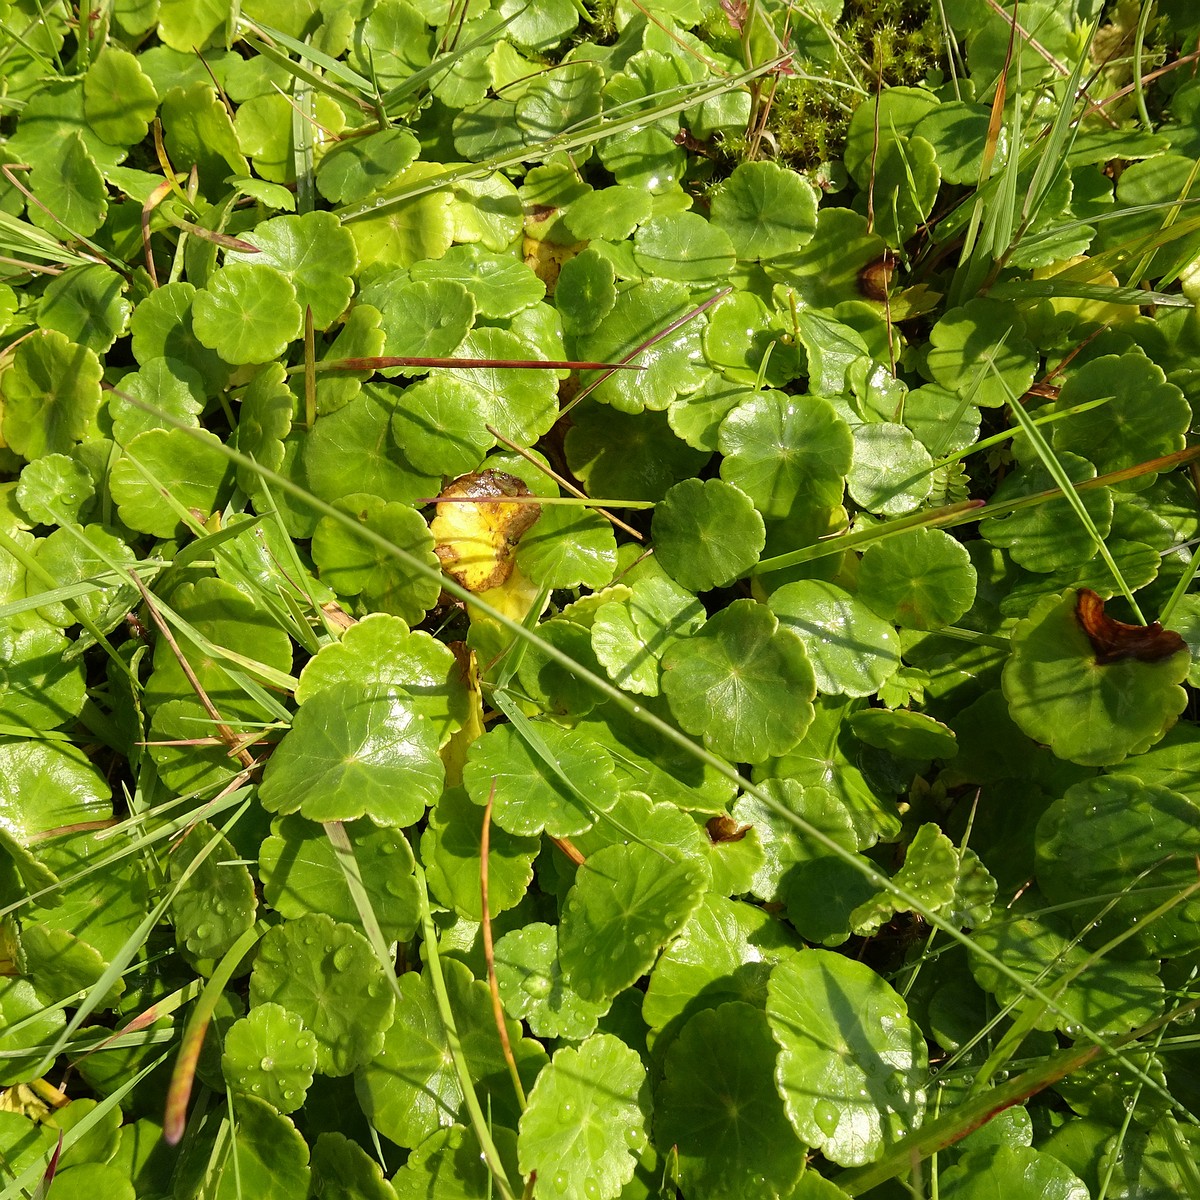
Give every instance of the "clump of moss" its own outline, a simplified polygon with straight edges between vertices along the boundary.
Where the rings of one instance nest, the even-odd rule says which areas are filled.
[[[914,85],[925,79],[942,61],[944,41],[936,8],[925,0],[848,0],[831,36],[803,41],[826,40],[827,52],[795,60],[797,75],[779,77],[764,128],[780,159],[803,170],[840,157],[850,116],[864,93],[872,94],[882,86]]]

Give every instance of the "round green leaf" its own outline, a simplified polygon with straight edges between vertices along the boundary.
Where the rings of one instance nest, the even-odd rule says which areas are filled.
[[[91,508],[95,493],[95,483],[89,471],[75,459],[62,454],[48,454],[27,464],[22,470],[15,489],[16,500],[27,517],[35,524],[56,525],[80,520],[83,513]]]
[[[751,570],[765,545],[765,526],[751,499],[740,488],[720,480],[689,479],[673,486],[655,508],[652,529],[656,556],[669,575],[684,587],[695,593],[729,585]]]
[[[206,430],[192,432],[182,429],[149,429],[136,435],[127,446],[125,455],[114,465],[110,477],[110,489],[124,523],[133,529],[164,538],[177,536],[183,521],[173,504],[179,504],[192,513],[194,520],[204,521],[219,507],[232,485],[232,466],[221,450],[220,438]]]
[[[402,1147],[415,1147],[440,1127],[462,1120],[466,1115],[460,1081],[446,1046],[445,1030],[428,970],[406,972],[397,980],[401,995],[395,1020],[384,1036],[382,1051],[356,1076],[356,1093],[364,1113],[379,1132]],[[487,985],[473,979],[468,968],[455,959],[442,958],[442,974],[462,1049],[480,1100],[496,1125],[515,1128],[519,1113]],[[546,1055],[539,1043],[522,1036],[518,1022],[506,1021],[506,1029],[519,1075],[527,1091],[546,1064]]]
[[[247,713],[253,721],[262,718],[258,703],[250,700],[226,668],[240,672],[242,667],[227,661],[221,650],[284,673],[292,666],[293,646],[286,632],[277,625],[273,617],[238,588],[220,579],[205,578],[182,584],[171,593],[171,607],[215,649],[201,649],[185,637],[176,639],[191,670],[207,695],[227,719],[239,713]],[[194,699],[196,693],[166,639],[160,637],[155,646],[152,674],[145,687],[145,706],[152,709],[167,699]]]
[[[652,197],[647,191],[639,187],[617,184],[587,193],[571,203],[564,218],[567,228],[573,237],[581,241],[606,240],[620,242],[629,237],[640,223],[650,216],[652,209]]]
[[[988,131],[991,115],[989,106],[952,100],[944,101],[931,109],[916,124],[914,133],[934,146],[942,179],[949,183],[974,185],[979,180],[982,161],[988,141]],[[1001,128],[996,149],[996,162],[1003,162],[1007,152],[1006,131]]]
[[[590,683],[577,677],[549,655],[548,650],[552,648],[567,654],[572,661],[596,671],[600,666],[593,651],[592,631],[567,619],[555,619],[538,624],[537,631],[546,646],[532,644],[526,645],[518,670],[522,689],[544,712],[561,718],[570,715],[582,715],[592,710],[601,699]]]
[[[785,585],[771,594],[769,606],[783,627],[796,633],[803,643],[814,673],[818,690],[824,694],[862,696],[873,695],[900,665],[900,646],[898,634],[892,626],[879,618],[857,598],[832,584],[816,580],[806,580]]]
[[[28,204],[28,216],[32,223],[57,238],[73,240],[81,236],[89,237],[100,229],[107,213],[108,205],[103,175],[84,138],[78,130],[60,130],[39,153],[29,174],[29,188],[40,203]]]
[[[865,709],[851,715],[849,724],[856,737],[867,744],[886,751],[897,757],[915,760],[948,759],[957,754],[957,743],[954,733],[944,724],[925,714],[905,710]]]
[[[97,984],[108,965],[96,950],[67,931],[41,924],[24,923],[21,930],[21,948],[26,964],[25,974],[32,982],[40,996],[47,1001],[72,1000],[78,993],[88,990]],[[113,1007],[125,990],[125,981],[118,979],[102,1002],[102,1007]]]
[[[558,960],[558,935],[554,926],[534,922],[505,934],[495,945],[495,967],[498,985],[506,1012],[515,1019],[524,1021],[534,1035],[540,1038],[566,1038],[572,1041],[582,1040],[594,1031],[598,1020],[607,1008],[607,999],[595,1004],[586,1001],[565,984]]]
[[[662,686],[674,717],[687,732],[700,735],[709,749],[735,762],[759,762],[785,753],[798,742],[813,719],[814,674],[799,636],[782,626],[766,607],[744,598],[737,600],[711,617],[699,632],[670,646],[662,658]]]
[[[352,204],[364,199],[373,192],[385,187],[417,158],[421,146],[415,136],[406,129],[391,127],[364,137],[348,138],[338,143],[321,159],[316,171],[316,184],[322,195],[335,204]]]
[[[848,209],[822,207],[818,213],[816,234],[797,251],[782,254],[777,263],[766,262],[762,265],[770,277],[781,281],[798,302],[803,302],[815,309],[829,311],[841,302],[861,300],[861,274],[864,269],[879,261],[885,250],[883,239],[869,230],[865,217]]]
[[[943,912],[954,898],[960,860],[953,844],[935,823],[929,822],[922,825],[907,848],[903,867],[893,876],[893,882],[914,898],[924,911]],[[866,936],[873,934],[897,913],[911,910],[890,891],[882,890],[857,906],[850,914],[850,925],[855,933]]]
[[[778,1051],[762,1009],[734,1001],[693,1015],[667,1053],[664,1077],[655,1095],[655,1130],[659,1145],[678,1147],[682,1183],[686,1194],[720,1200],[737,1200],[751,1194],[787,1195],[804,1168],[806,1151],[790,1125],[773,1078]]]
[[[87,525],[74,530],[58,529],[38,544],[36,559],[39,565],[62,586],[90,579],[109,570],[109,562],[127,563],[133,558],[126,543],[102,527]],[[69,605],[56,603],[37,610],[43,619],[62,628],[68,628],[88,619],[105,634],[118,626],[137,601],[138,595],[133,585],[113,581],[103,584],[95,584],[84,594],[74,598]]]
[[[1028,570],[1048,573],[1090,561],[1098,551],[1097,540],[1079,519],[1065,498],[1055,497],[1031,507],[980,522],[980,534],[995,546],[1006,549],[1011,559]],[[1038,461],[1029,464],[1005,478],[994,493],[994,499],[1000,503],[1023,496],[1054,490],[1058,483],[1044,463]],[[1078,493],[1078,500],[1091,520],[1100,539],[1107,537],[1111,528],[1114,507],[1113,492],[1108,488],[1092,488]],[[1095,478],[1096,468],[1092,463],[1073,453],[1061,451],[1055,456],[1063,471],[1072,482],[1078,483]]]
[[[309,1148],[291,1120],[259,1097],[244,1094],[234,1099],[233,1118],[224,1105],[214,1106],[196,1124],[194,1139],[190,1139],[182,1154],[175,1156],[174,1182],[182,1194],[195,1195],[206,1189],[216,1200],[232,1200],[239,1195],[253,1194],[259,1200],[290,1200],[307,1194],[310,1181]]]
[[[272,363],[259,372],[242,393],[234,444],[238,451],[269,469],[278,470],[283,466],[285,458],[285,440],[292,427],[294,399],[286,384],[286,373],[282,364]],[[254,470],[240,465],[236,468],[238,484],[249,495],[257,495],[261,490],[260,478]]]
[[[1171,727],[1188,702],[1181,683],[1186,679],[1190,661],[1186,647],[1158,661],[1141,661],[1134,655],[1102,663],[1077,614],[1078,592],[1071,590],[1042,598],[1012,632],[1012,655],[1004,666],[1002,684],[1012,718],[1030,738],[1049,745],[1058,757],[1086,765],[1109,765],[1148,749]]]
[[[319,825],[294,815],[278,819],[259,850],[259,873],[266,902],[285,917],[294,918],[311,913],[322,913],[350,926],[359,926],[361,917],[335,849]],[[345,827],[368,901],[387,942],[406,942],[414,935],[418,921],[418,889],[413,870],[414,860],[410,846],[399,828],[379,827],[367,820],[348,822]]]
[[[536,584],[553,589],[583,586],[598,590],[610,582],[616,565],[616,544],[612,526],[602,515],[588,508],[562,505],[545,505],[535,525],[522,536],[516,551],[516,564],[523,574]]]
[[[731,814],[737,823],[751,825],[764,851],[765,858],[754,874],[749,891],[758,898],[769,903],[778,899],[782,884],[792,866],[828,854],[824,847],[807,841],[792,823],[752,795],[742,795],[733,806]],[[859,848],[852,817],[847,808],[827,789],[816,785],[804,786],[794,780],[768,778],[759,783],[759,787],[841,845],[852,851]]]
[[[787,518],[798,506],[825,508],[841,503],[845,474],[850,470],[856,439],[829,402],[816,396],[796,397],[773,391],[755,394],[732,410],[719,427],[718,446],[722,454],[721,477],[743,489],[766,519]]]
[[[382,1047],[384,1033],[392,1023],[396,1003],[383,970],[365,936],[321,913],[287,921],[269,930],[260,944],[250,979],[251,1009],[267,1002],[277,1004],[299,1017],[316,1038],[316,1066],[323,1075],[345,1075],[374,1058]]]
[[[655,217],[640,226],[634,241],[634,256],[640,267],[650,276],[675,280],[692,285],[726,279],[735,264],[734,247],[729,235],[719,224],[711,223],[695,213],[688,212]]]
[[[316,1036],[304,1026],[301,1018],[277,1004],[267,1002],[252,1008],[245,1018],[234,1021],[225,1034],[222,1056],[222,1070],[226,1079],[235,1090],[258,1097],[283,1113],[292,1112],[301,1107],[317,1066],[318,1048]]]
[[[332,517],[321,518],[312,537],[312,554],[322,580],[341,596],[360,596],[373,610],[390,613],[416,625],[436,603],[441,590],[437,574],[439,561],[433,549],[433,537],[421,515],[407,504],[385,501],[365,493],[342,498],[337,507],[350,513],[362,527],[382,537],[426,565],[429,571],[421,574],[393,554],[364,539]]]
[[[1069,1037],[1079,1037],[1081,1026],[1115,1034],[1124,1033],[1153,1019],[1163,1010],[1164,994],[1158,961],[1132,961],[1107,957],[1095,960],[1088,949],[1071,938],[1071,929],[1058,913],[1040,916],[1013,916],[994,920],[974,932],[972,940],[998,959],[1020,979],[1054,995],[1059,1011],[1041,1010],[1035,1026],[1044,1030],[1058,1029]],[[1013,979],[982,960],[972,956],[970,969],[977,983],[1004,1005],[1022,1003],[1025,994]],[[1057,978],[1070,978],[1070,986],[1060,989],[1053,985]],[[1031,998],[1028,1002],[1041,1009],[1041,1003]],[[1060,888],[1060,893],[1073,892],[1074,888]]]
[[[65,742],[20,740],[0,743],[0,821],[7,833],[23,846],[38,840],[38,836],[63,827],[105,819],[111,815],[111,790],[98,770],[81,750]]]
[[[193,312],[193,326],[197,339],[228,362],[239,364],[265,363],[280,357],[287,346],[300,333],[303,314],[292,282],[281,272],[266,264],[234,262],[215,271],[209,278],[207,288],[196,294]]]
[[[18,345],[8,368],[0,377],[0,390],[4,395],[3,438],[9,448],[29,461],[50,453],[67,453],[91,432],[100,404],[101,365],[95,353],[87,347],[73,343],[56,330],[37,330]]]
[[[745,162],[738,165],[713,200],[712,221],[729,234],[738,257],[743,260],[769,259],[791,253],[811,240],[817,227],[817,196],[811,185],[796,172],[769,162]]]
[[[396,1200],[395,1192],[385,1177],[380,1163],[358,1143],[340,1132],[327,1132],[317,1134],[312,1153],[312,1195],[327,1197],[331,1200]]]
[[[392,1176],[391,1185],[397,1200],[467,1200],[485,1194],[496,1185],[487,1163],[479,1153],[479,1144],[474,1132],[460,1125],[439,1128],[409,1154],[404,1166]],[[490,1131],[510,1180],[518,1176],[515,1131],[494,1126]]]
[[[307,306],[312,308],[314,328],[326,329],[347,309],[353,290],[352,276],[358,266],[353,238],[332,213],[315,211],[303,214],[276,217],[247,231],[246,239],[260,251],[254,255],[232,250],[226,254],[226,263],[272,267],[294,286],[296,300],[302,313]],[[270,279],[273,286],[272,297],[285,295],[272,278],[260,275],[259,279]],[[278,355],[271,354],[262,359],[236,359],[232,361],[265,361]],[[210,343],[217,349],[225,349],[220,343]]]
[[[677,184],[683,174],[685,155],[675,140],[679,126],[679,115],[672,114],[628,128],[618,137],[600,139],[597,148],[602,162],[620,184],[639,186],[657,194]],[[626,113],[671,94],[688,82],[684,67],[677,56],[646,48],[631,56],[621,72],[611,77],[604,88],[604,109]]]
[[[921,630],[933,629],[956,622],[970,609],[976,594],[976,572],[966,549],[943,529],[919,529],[905,532],[869,546],[862,556],[857,579],[857,596],[882,617],[903,627]]]
[[[465,286],[474,299],[478,311],[482,316],[493,319],[509,318],[541,300],[545,294],[545,285],[524,262],[507,255],[493,254],[474,244],[453,247],[439,259],[424,260],[413,265],[411,275],[415,282],[453,282]]]
[[[559,933],[559,959],[566,984],[585,1000],[600,1004],[635,982],[648,970],[662,947],[682,928],[699,903],[707,885],[706,873],[691,861],[656,845],[616,842],[590,854],[578,873],[564,904]]]
[[[128,51],[109,44],[93,59],[83,81],[83,111],[89,126],[102,141],[115,146],[133,146],[146,136],[158,106],[158,96],[150,79],[140,68],[137,58]]]
[[[317,692],[298,711],[289,730],[268,762],[258,796],[268,812],[299,813],[313,821],[348,820],[367,815],[382,826],[413,825],[440,793],[444,772],[438,753],[438,734],[431,721],[417,711],[408,695],[386,684],[338,683]]]
[[[939,1195],[945,1200],[983,1200],[1001,1193],[1012,1200],[1089,1200],[1090,1193],[1086,1185],[1055,1155],[1039,1151],[1027,1146],[990,1146],[969,1151],[956,1163],[939,1175]]]
[[[611,311],[594,332],[579,337],[575,348],[580,359],[607,362],[631,361],[645,370],[612,372],[593,392],[595,399],[625,412],[637,414],[647,408],[661,412],[679,395],[691,392],[703,382],[708,371],[702,355],[703,316],[697,316],[647,346],[649,340],[681,320],[695,306],[684,285],[669,280],[653,279],[628,286],[619,292]]]
[[[906,427],[892,423],[878,423],[856,427],[853,436],[853,462],[846,481],[850,494],[859,505],[871,512],[886,516],[895,516],[911,511],[929,496],[933,481],[933,461],[924,447]]]
[[[1052,903],[1066,902],[1080,925],[1094,917],[1102,928],[1125,928],[1157,906],[1164,896],[1181,893],[1194,879],[1194,858],[1200,846],[1200,819],[1195,801],[1167,788],[1143,784],[1135,775],[1097,777],[1076,784],[1046,810],[1037,829],[1037,873],[1039,885]],[[1139,936],[1154,958],[1182,956],[1195,952],[1198,941],[1200,902],[1194,895],[1145,927]],[[1143,886],[1132,890],[1118,881],[1139,876]],[[1107,897],[1118,897],[1110,908]]]
[[[1051,426],[1053,446],[1059,451],[1068,450],[1093,462],[1100,473],[1119,470],[1183,449],[1192,417],[1191,407],[1177,386],[1167,382],[1161,368],[1139,351],[1107,356],[1089,361],[1068,378],[1053,408],[1061,412],[1082,402],[1110,397],[1105,405],[1065,417]],[[1148,475],[1125,486],[1147,486],[1154,476]]]
[[[108,410],[112,419],[113,437],[118,444],[127,445],[138,434],[147,430],[166,427],[157,414],[159,409],[175,420],[196,428],[205,403],[205,387],[203,377],[195,370],[179,360],[162,357],[149,359],[136,371],[125,376],[120,380],[119,390],[109,394]]]
[[[473,402],[480,417],[504,438],[528,447],[550,429],[558,415],[557,382],[553,372],[544,370],[473,366],[454,367],[451,377],[470,388],[474,397]],[[456,357],[520,361],[528,361],[544,357],[531,342],[505,329],[478,328],[467,335],[455,352]],[[436,378],[448,368],[435,368],[430,378]]]
[[[70,643],[58,632],[41,624],[22,629],[12,621],[0,625],[0,722],[19,728],[47,730],[63,726],[79,715],[86,698],[83,658],[65,659],[64,652]]]
[[[206,822],[198,822],[172,851],[169,869],[169,882],[178,887],[171,900],[170,913],[175,927],[177,940],[195,958],[219,959],[253,925],[257,905],[253,879],[228,840]],[[184,879],[185,872],[194,865],[194,870]]]
[[[436,495],[440,489],[440,478],[415,469],[396,453],[391,439],[390,426],[395,404],[393,388],[385,384],[364,385],[360,395],[333,413],[319,418],[314,429],[304,442],[303,461],[308,486],[313,493],[328,503],[336,504],[345,497],[356,494],[368,494],[380,500],[410,503],[417,499]]]
[[[881,136],[871,164],[871,192],[874,204],[875,229],[891,247],[901,248],[930,216],[942,180],[934,146],[920,136],[907,137]]]
[[[614,1200],[633,1177],[637,1156],[647,1145],[647,1107],[645,1070],[636,1052],[611,1034],[598,1034],[576,1048],[564,1047],[556,1052],[549,1066],[539,1075],[520,1123],[518,1147],[521,1173],[537,1172],[539,1193],[553,1200],[574,1200],[575,1196],[596,1200]]]
[[[803,370],[803,351],[789,328],[785,326],[778,310],[772,310],[754,293],[737,291],[726,296],[709,311],[709,322],[704,335],[704,353],[709,362],[720,370],[727,380],[757,387],[761,382],[777,388],[799,376]]]
[[[133,307],[123,294],[129,285],[117,272],[102,264],[91,264],[66,270],[47,286],[38,309],[38,323],[42,328],[58,330],[75,343],[86,346],[100,354],[108,350],[124,330]]]
[[[403,392],[392,419],[392,435],[407,459],[420,471],[454,477],[474,471],[495,441],[477,404],[477,394],[471,385],[448,375],[440,375],[411,385]]]
[[[560,271],[554,294],[554,303],[568,332],[576,334],[591,333],[597,328],[611,310],[616,300],[615,271],[613,265],[596,251],[589,248],[565,262]]]
[[[495,824],[513,834],[528,836],[546,830],[552,837],[570,837],[592,826],[599,812],[609,810],[617,799],[617,786],[609,753],[577,732],[542,721],[530,727],[549,755],[549,762],[511,725],[500,725],[472,743],[462,777],[472,801],[481,807],[493,796]]]
[[[397,202],[390,202],[385,211],[350,223],[348,227],[354,239],[360,262],[408,267],[419,261],[438,258],[449,249],[453,241],[452,196],[448,190],[428,192]],[[402,185],[408,174],[421,164],[417,163],[407,172],[403,172],[395,182]]]
[[[190,282],[167,283],[154,291],[137,305],[130,319],[133,353],[138,362],[144,366],[154,359],[164,357],[179,361],[199,373],[204,380],[206,389],[215,391],[225,386],[231,369],[217,353],[200,343],[193,330],[193,309],[197,290]]]
[[[325,645],[303,668],[294,696],[300,705],[324,688],[339,683],[361,685],[367,680],[403,691],[410,695],[415,711],[431,720],[439,731],[442,743],[466,720],[470,702],[468,690],[453,650],[424,631],[411,631],[401,618],[374,612],[345,631],[340,641]]]
[[[709,893],[678,935],[668,946],[653,968],[642,1005],[642,1016],[653,1031],[677,1031],[699,1007],[712,1008],[733,1000],[759,1006],[765,1001],[767,981],[773,964],[796,947],[786,928],[758,907]]]
[[[431,892],[439,902],[471,921],[481,920],[481,840],[484,810],[470,801],[465,789],[448,787],[428,814],[428,824],[421,838],[421,855]],[[511,835],[493,822],[490,831],[488,868],[489,884],[489,910],[493,917],[516,906],[525,895],[534,876],[533,863],[541,847],[540,837]]]
[[[925,1107],[926,1045],[919,1028],[909,1019],[904,1002],[889,984],[865,965],[823,950],[811,950],[782,961],[774,969],[768,986],[767,1013],[773,1036],[781,1048],[775,1075],[790,1121],[803,1143],[820,1149],[830,1161],[849,1167],[872,1162],[884,1148],[917,1126]]]
[[[1036,351],[1024,335],[1024,324],[1011,304],[987,298],[976,298],[942,316],[930,332],[929,369],[936,382],[981,407],[1001,406],[1024,395],[1032,383],[1038,362]]]

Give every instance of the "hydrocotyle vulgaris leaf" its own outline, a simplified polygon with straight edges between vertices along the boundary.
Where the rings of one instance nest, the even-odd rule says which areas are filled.
[[[717,442],[722,455],[721,476],[747,493],[759,511],[767,520],[788,517],[797,507],[828,508],[841,502],[845,476],[851,467],[855,439],[829,402],[813,396],[797,397],[774,391],[756,393],[733,409],[721,424]]]
[[[312,821],[351,820],[366,815],[380,825],[403,826],[414,824],[440,793],[445,772],[438,751],[438,731],[403,690],[383,684],[336,683],[316,693],[297,712],[292,727],[269,760],[260,789],[260,801],[269,812],[298,813]]]
[[[401,996],[394,1022],[384,1036],[382,1050],[356,1075],[355,1090],[362,1109],[375,1128],[402,1147],[415,1147],[439,1128],[466,1117],[462,1086],[447,1049],[446,1035],[428,970],[406,972],[397,980]],[[497,1125],[514,1128],[520,1114],[500,1042],[487,984],[473,979],[468,968],[456,959],[442,958],[441,967],[463,1054],[470,1065],[477,1092]],[[507,1021],[507,1031],[518,1073],[527,1090],[545,1066],[548,1058],[538,1042],[522,1036],[518,1022]]]
[[[473,742],[462,777],[472,801],[482,807],[493,797],[495,823],[514,835],[533,835],[545,829],[553,837],[569,837],[590,828],[600,812],[608,810],[618,799],[611,757],[604,749],[580,734],[541,720],[532,726],[553,759],[553,767],[513,725],[500,725]]]
[[[317,1038],[311,1031],[305,1028],[301,1018],[277,1004],[266,1002],[254,1006],[245,1017],[234,1022],[225,1033],[222,1055],[222,1071],[226,1080],[235,1090],[259,1097],[281,1112],[288,1113],[301,1107],[317,1066]]]
[[[350,683],[360,687],[365,680],[402,689],[411,697],[415,711],[431,719],[439,730],[442,743],[463,724],[469,709],[469,694],[464,675],[452,650],[427,632],[411,630],[401,618],[383,613],[372,613],[346,630],[339,641],[327,644],[303,667],[293,697],[301,705],[322,689],[336,683]]]
[[[506,933],[495,945],[495,970],[500,993],[506,1012],[515,1019],[525,1021],[535,1036],[543,1038],[563,1037],[577,1042],[595,1031],[598,1020],[609,1006],[606,999],[599,1002],[587,1002],[565,983],[558,959],[558,934],[555,926],[535,922]]]
[[[662,685],[674,717],[686,731],[703,736],[706,747],[734,762],[757,762],[786,753],[801,739],[813,718],[812,702],[816,692],[814,673],[799,636],[782,625],[769,609],[751,599],[737,600],[715,614],[695,634],[670,645],[662,657]]]
[[[263,840],[259,853],[259,872],[266,902],[285,917],[294,918],[310,913],[323,913],[347,925],[358,926],[362,920],[335,850],[321,826],[294,814],[273,821],[272,834]],[[419,920],[417,883],[413,871],[414,860],[411,848],[400,828],[379,826],[367,819],[347,822],[345,826],[365,892],[386,941],[408,941],[414,934]]]
[[[521,1173],[538,1172],[538,1193],[554,1200],[575,1200],[576,1196],[597,1200],[614,1200],[633,1176],[637,1157],[647,1144],[647,1111],[649,1107],[645,1069],[636,1053],[612,1034],[597,1034],[577,1047],[564,1047],[556,1052],[551,1063],[539,1076],[520,1122],[518,1146]]]
[[[1200,850],[1200,807],[1187,795],[1158,785],[1146,785],[1133,774],[1096,777],[1076,784],[1045,811],[1037,827],[1037,874],[1039,885],[1053,903],[1067,903],[1079,924],[1096,917],[1093,936],[1104,938],[1104,929],[1123,929],[1195,882],[1195,859]],[[1194,896],[1161,915],[1138,933],[1150,957],[1175,957],[1192,953],[1200,942],[1200,900]],[[1118,896],[1111,909],[1102,898]],[[1137,876],[1140,884],[1130,889],[1127,881]]]
[[[776,965],[768,985],[767,1016],[780,1051],[775,1077],[791,1122],[801,1141],[822,1151],[828,1159],[845,1167],[871,1162],[887,1146],[920,1124],[926,1102],[923,1087],[927,1066],[926,1042],[898,994],[866,965],[823,950],[807,950]]]
[[[1011,656],[1003,669],[1002,684],[1012,718],[1030,738],[1050,745],[1057,756],[1083,765],[1110,765],[1150,748],[1174,723],[1188,701],[1182,686],[1191,663],[1186,644],[1169,640],[1120,646],[1106,646],[1101,633],[1090,634],[1083,623],[1086,613],[1080,603],[1090,594],[1070,589],[1060,595],[1045,596],[1013,631]]]
[[[708,883],[707,872],[694,862],[654,845],[620,843],[609,845],[589,855],[565,901],[559,932],[559,958],[566,983],[584,999],[596,1003],[616,995],[647,971],[663,945],[682,928],[702,898]]]
[[[287,921],[269,930],[261,941],[250,980],[251,1006],[272,1001],[300,1018],[317,1040],[317,1070],[326,1075],[345,1075],[372,1059],[382,1049],[384,1033],[392,1023],[396,1001],[382,968],[365,936],[323,914],[311,914]]]
[[[720,480],[689,479],[674,485],[655,508],[652,530],[656,555],[666,572],[685,588],[697,593],[728,585],[751,570],[765,545],[765,526],[750,497],[738,487]]]
[[[828,695],[868,696],[878,691],[900,665],[900,640],[895,629],[854,596],[833,584],[817,580],[805,580],[785,585],[771,594],[769,606],[783,627],[796,633],[804,644],[820,692]]]
[[[773,1077],[779,1052],[762,1008],[741,1002],[731,1002],[695,1013],[667,1051],[664,1076],[655,1093],[655,1129],[658,1145],[678,1147],[681,1177],[686,1194],[718,1200],[738,1200],[749,1195],[788,1195],[805,1164],[807,1149],[789,1123]]]

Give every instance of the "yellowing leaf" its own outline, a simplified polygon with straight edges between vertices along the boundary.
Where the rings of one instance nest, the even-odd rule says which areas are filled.
[[[513,568],[512,554],[521,537],[540,518],[541,506],[535,503],[504,503],[500,497],[527,497],[531,493],[522,481],[504,472],[490,469],[461,476],[441,493],[431,528],[436,543],[435,551],[445,571],[465,588],[477,594],[498,587],[506,582]]]

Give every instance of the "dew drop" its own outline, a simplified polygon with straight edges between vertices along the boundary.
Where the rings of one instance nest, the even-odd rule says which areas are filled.
[[[268,1056],[264,1056],[260,1061],[260,1067],[262,1071],[269,1072],[273,1070],[275,1065],[273,1059]]]
[[[574,1120],[575,1108],[574,1103],[569,1100],[565,1100],[560,1106],[558,1114],[560,1120],[565,1123],[569,1123]]]
[[[567,1190],[569,1183],[569,1178],[566,1172],[560,1171],[553,1177],[553,1185],[556,1191],[563,1192]]]
[[[837,1128],[839,1121],[839,1112],[836,1106],[828,1100],[819,1100],[815,1106],[814,1111],[814,1119],[821,1132],[827,1136],[831,1136]]]
[[[584,1193],[588,1200],[597,1200],[601,1193],[598,1182],[593,1178],[588,1178],[584,1184]]]
[[[349,946],[342,946],[333,951],[333,965],[336,970],[341,971],[347,971],[352,965],[354,958],[354,954],[353,949]]]
[[[195,934],[198,939],[206,941],[212,936],[213,928],[211,924],[204,922],[196,926]]]
[[[542,974],[531,974],[523,983],[524,990],[530,996],[536,999],[540,999],[549,995],[553,986],[550,978]]]

